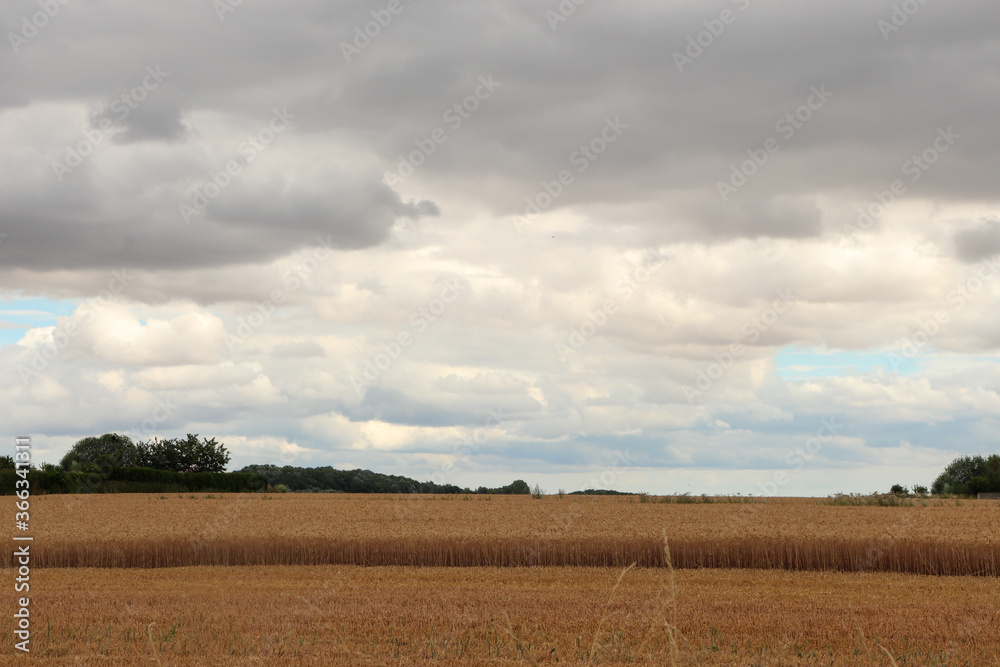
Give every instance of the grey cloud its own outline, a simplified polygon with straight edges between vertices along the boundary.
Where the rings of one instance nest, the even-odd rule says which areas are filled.
[[[957,257],[966,262],[974,262],[1000,253],[1000,220],[994,219],[984,221],[977,227],[960,230],[954,234],[954,241]]]
[[[98,181],[86,162],[60,184],[47,174],[36,179],[29,189],[12,184],[0,187],[0,197],[6,204],[0,215],[0,228],[7,230],[5,267],[44,270],[79,268],[118,268],[126,266],[148,269],[192,268],[267,261],[328,237],[333,248],[360,248],[384,242],[398,217],[415,219],[438,212],[430,202],[408,203],[373,177],[366,179],[330,171],[290,184],[272,181],[262,186],[250,186],[238,178],[187,225],[179,212],[179,204],[189,202],[192,195],[182,182],[168,180],[174,165],[166,164],[123,176],[123,181]],[[358,185],[346,188],[347,180]]]
[[[134,108],[123,102],[121,98],[117,98],[106,106],[102,107],[90,120],[91,127],[98,128],[106,119],[117,131],[112,138],[115,142],[125,144],[148,140],[175,141],[186,136],[190,128],[183,120],[184,104],[184,97],[174,86],[164,85],[155,89],[141,102],[130,101]]]
[[[770,237],[801,238],[819,235],[822,231],[822,213],[815,203],[780,197],[763,200],[748,193],[743,193],[743,198],[739,194],[733,195],[733,201],[727,204],[716,197],[715,201],[694,210],[690,216],[693,228],[709,237],[731,238],[738,237]]]
[[[386,287],[376,275],[371,275],[364,278],[356,284],[358,288],[367,290],[374,294],[381,296],[386,296]]]
[[[354,28],[371,19],[366,8],[307,2],[239,7],[222,23],[203,3],[178,3],[159,15],[141,8],[108,7],[107,26],[126,26],[144,38],[129,45],[127,58],[106,47],[77,64],[72,81],[46,67],[46,56],[56,47],[73,50],[92,32],[85,13],[69,15],[30,45],[41,59],[7,64],[14,90],[33,100],[64,98],[100,90],[108,70],[124,81],[140,62],[162,62],[195,110],[246,114],[276,97],[297,109],[303,132],[360,132],[389,171],[399,156],[442,123],[442,112],[473,90],[478,76],[494,74],[504,84],[420,169],[429,176],[507,180],[507,189],[477,188],[477,195],[500,211],[515,213],[520,201],[568,166],[570,153],[594,137],[605,117],[619,115],[632,127],[554,206],[599,204],[622,199],[651,202],[671,191],[712,199],[714,186],[745,153],[775,134],[775,122],[804,102],[812,85],[827,85],[835,97],[789,140],[753,184],[762,199],[802,195],[816,188],[841,189],[863,198],[895,179],[903,163],[933,140],[937,126],[952,125],[967,138],[918,184],[920,194],[946,199],[995,196],[987,159],[1000,145],[1000,132],[987,110],[1000,100],[1000,89],[984,84],[993,69],[989,9],[982,5],[924,6],[903,30],[884,41],[875,23],[891,9],[857,1],[825,6],[752,3],[737,19],[682,75],[673,59],[719,10],[697,3],[582,7],[566,23],[550,30],[543,5],[521,2],[466,7],[443,2],[410,4],[348,65],[339,44],[352,41]],[[179,137],[177,109],[166,104],[135,115],[121,140]],[[787,225],[772,218],[745,227],[748,237],[764,234],[795,237],[818,232],[815,225]],[[708,234],[729,235],[740,226],[720,225],[711,217],[694,221]],[[925,66],[909,67],[913,52],[925,54]]]

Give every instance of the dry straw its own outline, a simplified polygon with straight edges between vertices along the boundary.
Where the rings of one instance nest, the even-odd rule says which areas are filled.
[[[40,545],[33,557],[35,567],[90,567],[155,568],[204,565],[234,566],[257,565],[320,565],[484,567],[568,566],[625,568],[634,563],[639,568],[735,568],[853,572],[860,571],[944,575],[1000,576],[1000,547],[979,543],[954,544],[924,539],[902,539],[780,538],[673,539],[668,555],[662,538],[603,539],[563,538],[556,539],[411,537],[399,538],[357,538],[221,539],[206,541],[170,537],[128,541],[75,541]],[[8,550],[4,565],[12,568],[12,554]]]

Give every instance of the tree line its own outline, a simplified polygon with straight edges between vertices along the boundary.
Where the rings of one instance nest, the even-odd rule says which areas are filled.
[[[62,493],[119,492],[254,491],[271,489],[279,491],[310,492],[454,494],[482,493],[497,494],[529,494],[530,490],[526,482],[519,480],[500,488],[479,487],[476,491],[454,485],[419,481],[405,477],[381,474],[366,470],[339,470],[331,467],[309,468],[267,465],[251,465],[234,472],[225,472],[231,457],[226,447],[214,438],[201,438],[196,434],[188,434],[184,437],[135,442],[126,435],[109,433],[78,440],[58,465],[46,464],[31,470],[33,488],[37,492]],[[12,492],[15,463],[11,456],[0,456],[0,493]]]
[[[254,464],[230,473],[224,472],[230,461],[228,449],[214,438],[199,438],[199,434],[188,434],[184,437],[133,442],[127,435],[110,433],[78,440],[58,465],[46,464],[32,471],[37,482],[36,490],[53,492],[164,491],[205,490],[231,491],[271,489],[298,492],[467,494],[531,494],[531,490],[525,481],[517,480],[504,487],[473,489],[363,470],[340,470],[330,466],[311,468]],[[933,494],[975,495],[982,492],[1000,492],[1000,455],[956,457],[936,479],[930,489]],[[11,456],[0,456],[0,494],[14,488],[6,478],[14,473],[15,463]],[[896,483],[889,492],[906,495],[910,490]],[[620,493],[613,491],[591,489],[580,493],[590,495]],[[927,495],[926,487],[914,485],[913,494]]]
[[[270,486],[296,492],[390,493],[469,494],[530,494],[529,484],[520,479],[506,486],[497,488],[480,487],[474,490],[450,484],[437,484],[433,482],[422,482],[402,476],[388,475],[361,469],[341,470],[329,466],[310,468],[254,464],[244,467],[240,472],[263,474]]]
[[[267,490],[267,482],[262,476],[246,473],[225,473],[230,457],[225,447],[214,439],[200,438],[195,434],[187,434],[186,438],[156,439],[144,442],[134,442],[126,435],[111,433],[96,437],[89,437],[78,440],[58,465],[48,464],[21,470],[20,474],[28,477],[33,493],[187,492],[200,491],[238,492]],[[0,457],[0,493],[12,493],[17,472],[12,457]]]

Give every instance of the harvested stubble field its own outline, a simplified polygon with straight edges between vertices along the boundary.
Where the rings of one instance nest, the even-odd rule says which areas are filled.
[[[735,570],[695,570],[554,568],[364,568],[353,566],[205,567],[148,570],[92,569],[45,569],[32,575],[33,655],[49,664],[147,664],[180,665],[229,664],[496,664],[821,665],[1000,665],[1000,582],[994,578]],[[0,651],[12,661],[10,641]]]
[[[714,567],[849,571],[878,571],[944,575],[1000,575],[1000,501],[933,501],[908,507],[839,506],[812,499],[780,499],[690,504],[642,502],[634,497],[546,497],[539,500],[524,496],[360,496],[333,494],[145,495],[40,496],[33,499],[37,567],[172,567],[196,565],[315,565],[324,564],[482,566],[664,566],[663,537],[669,538],[675,568]]]

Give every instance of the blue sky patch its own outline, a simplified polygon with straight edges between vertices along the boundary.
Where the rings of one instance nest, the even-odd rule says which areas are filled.
[[[24,336],[28,329],[56,325],[58,317],[72,314],[77,304],[77,300],[53,300],[41,298],[24,299],[14,298],[0,300],[0,345],[15,344]]]
[[[907,359],[896,350],[869,350],[857,351],[831,350],[823,348],[801,348],[797,346],[789,346],[782,349],[775,357],[776,371],[782,379],[793,381],[801,381],[817,378],[862,375],[872,373],[881,369],[888,373],[910,374],[920,370],[919,356]]]

